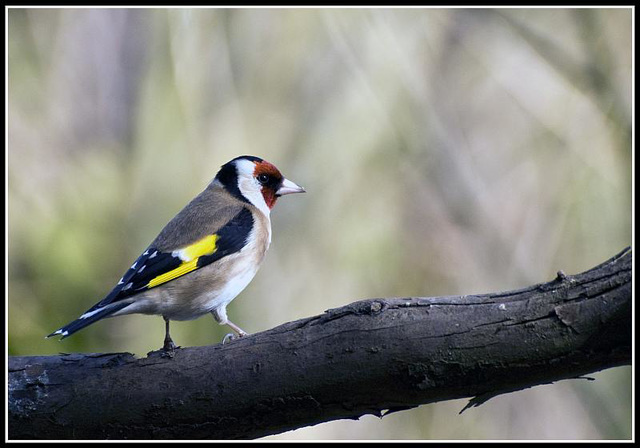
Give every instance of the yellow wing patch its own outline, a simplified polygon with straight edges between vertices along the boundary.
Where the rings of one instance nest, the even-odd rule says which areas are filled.
[[[172,252],[174,256],[178,256],[183,261],[178,267],[173,269],[154,278],[147,284],[148,289],[160,285],[197,269],[198,258],[205,255],[212,255],[217,249],[216,242],[219,236],[215,234],[204,237],[195,243],[177,251]]]
[[[197,258],[189,262],[183,262],[179,267],[172,270],[166,273],[156,277],[149,282],[147,286],[149,288],[151,288],[167,282],[185,274],[197,268]]]
[[[218,239],[218,235],[214,234],[205,237],[193,244],[184,248],[177,252],[180,257],[183,261],[191,261],[201,256],[206,255],[210,255],[216,251],[216,240]]]

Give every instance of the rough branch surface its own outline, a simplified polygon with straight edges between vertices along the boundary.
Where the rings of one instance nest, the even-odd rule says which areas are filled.
[[[474,396],[469,406],[478,405],[496,395],[631,363],[631,302],[632,254],[629,248],[610,260],[580,275],[567,276],[560,272],[555,280],[515,291],[478,295],[422,298],[385,298],[364,300],[225,344],[180,349],[172,359],[153,355],[139,360],[129,353],[20,357],[9,357],[9,439],[250,439],[322,422],[404,409],[438,401]]]

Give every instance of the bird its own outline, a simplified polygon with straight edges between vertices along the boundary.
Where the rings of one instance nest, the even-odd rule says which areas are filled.
[[[177,347],[170,336],[170,320],[192,320],[210,312],[219,324],[228,326],[235,332],[226,336],[222,342],[249,334],[228,319],[226,307],[253,279],[264,259],[271,242],[271,228],[270,213],[278,198],[285,195],[305,192],[304,188],[284,177],[274,165],[257,156],[241,155],[222,165],[213,180],[171,220],[124,274],[108,294],[78,318],[48,335],[47,338],[59,335],[61,340],[102,319],[136,313],[162,316],[165,322],[165,338],[161,351],[173,353]]]

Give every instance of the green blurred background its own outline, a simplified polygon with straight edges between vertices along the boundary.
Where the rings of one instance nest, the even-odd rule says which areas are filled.
[[[263,266],[250,286],[228,307],[231,321],[254,333],[363,298],[468,294],[512,289],[552,279],[560,268],[570,275],[591,268],[631,244],[632,192],[631,106],[632,40],[631,9],[13,9],[9,9],[8,172],[8,355],[38,355],[72,352],[130,351],[141,357],[162,345],[164,326],[161,317],[136,315],[104,320],[61,342],[43,336],[75,318],[103,297],[168,220],[209,183],[221,164],[240,154],[258,155],[277,165],[288,178],[306,187],[308,194],[283,198],[272,212],[273,243]],[[466,400],[437,403],[384,417],[332,422],[275,436],[270,439],[629,439],[632,433],[631,367],[621,367],[594,374],[595,381],[572,380],[501,396],[458,416]],[[227,331],[207,315],[195,321],[172,323],[172,337],[183,346],[217,344]]]

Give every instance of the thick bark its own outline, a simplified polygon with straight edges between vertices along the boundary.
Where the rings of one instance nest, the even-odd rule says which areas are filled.
[[[398,410],[443,400],[474,396],[469,405],[478,405],[495,395],[631,363],[631,302],[632,254],[629,248],[610,260],[580,275],[566,276],[560,272],[555,280],[515,291],[491,294],[425,298],[391,298],[364,300],[221,345],[179,349],[172,359],[153,354],[140,360],[128,353],[22,357],[9,357],[9,439],[250,439],[327,421]]]

